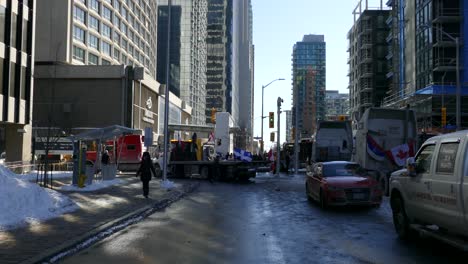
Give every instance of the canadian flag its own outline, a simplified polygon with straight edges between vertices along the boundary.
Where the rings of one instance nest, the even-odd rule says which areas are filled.
[[[407,158],[410,156],[410,148],[408,144],[401,144],[403,145],[399,145],[391,149],[391,153],[394,161],[398,166],[404,166]]]

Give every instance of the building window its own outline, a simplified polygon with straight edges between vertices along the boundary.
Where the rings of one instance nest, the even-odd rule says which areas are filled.
[[[122,42],[121,40],[122,44],[121,47],[126,50],[127,50],[128,46],[127,48],[128,44],[128,41],[124,38],[122,36]]]
[[[122,55],[122,61],[121,59],[122,64],[127,64],[127,56],[123,54]]]
[[[20,86],[20,98],[24,100],[26,99],[26,80],[27,82],[26,75],[26,67],[21,67],[21,71]]]
[[[86,0],[77,0],[77,2],[79,2],[85,5],[86,5]]]
[[[107,60],[103,59],[102,60],[102,65],[111,65],[111,62]]]
[[[117,62],[120,58],[120,51],[116,48],[114,48],[113,58],[117,60]]]
[[[73,33],[74,39],[80,42],[85,43],[85,31],[79,27],[78,26],[74,26],[74,31]]]
[[[127,33],[127,26],[122,20],[121,25],[121,27],[120,28],[122,33],[126,35]]]
[[[95,17],[91,15],[90,14],[89,26],[99,32],[99,20]]]
[[[73,46],[73,59],[83,62],[84,62],[84,57],[85,53],[84,49],[78,48],[80,47]]]
[[[111,36],[111,28],[107,25],[103,23],[102,26],[102,35],[109,38],[110,40]]]
[[[121,11],[121,16],[125,19],[123,20],[127,20],[127,9],[122,6]]]
[[[16,36],[17,30],[17,15],[13,13],[12,12],[11,19],[11,33],[10,46],[16,48],[17,44],[17,40]]]
[[[120,30],[120,26],[121,22],[120,18],[116,15],[114,17],[114,24],[116,28]]]
[[[5,42],[5,21],[6,11],[5,7],[4,7],[0,5],[0,25],[3,25],[0,28],[0,42]]]
[[[120,36],[118,32],[114,30],[113,33],[113,39],[114,43],[115,43],[120,46]]]
[[[23,19],[22,32],[22,51],[27,53],[28,52],[27,48],[28,38],[28,25],[29,25],[27,20]],[[1,26],[1,22],[0,24]]]
[[[88,55],[88,64],[91,65],[98,65],[98,56],[94,54],[90,53]]]
[[[99,1],[97,0],[89,0],[89,4],[90,8],[94,10],[98,13],[99,13]]]
[[[113,3],[114,9],[118,11],[120,10],[120,1],[116,0],[114,0]]]
[[[9,96],[11,97],[15,97],[15,85],[16,67],[16,63],[12,62],[10,62],[10,75],[9,92]]]
[[[111,52],[111,46],[108,42],[102,41],[102,52],[106,55],[110,56]]]
[[[78,21],[83,22],[81,23],[86,24],[86,18],[85,20],[86,14],[86,12],[82,9],[76,6],[74,6],[74,19],[76,19]]]
[[[112,12],[108,7],[104,6],[103,5],[103,9],[102,16],[106,19],[110,21],[111,21],[112,16]]]
[[[89,40],[88,44],[89,46],[98,50],[99,50],[99,38],[97,36],[90,34],[89,36]]]

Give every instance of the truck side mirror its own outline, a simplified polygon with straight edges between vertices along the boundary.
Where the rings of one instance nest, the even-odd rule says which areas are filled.
[[[416,176],[416,164],[414,158],[415,157],[409,157],[406,161],[406,166],[408,173],[408,175],[412,177]]]

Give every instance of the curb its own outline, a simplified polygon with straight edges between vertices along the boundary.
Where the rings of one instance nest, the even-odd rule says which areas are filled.
[[[47,250],[41,254],[27,260],[21,262],[21,264],[44,263],[55,263],[66,257],[77,253],[93,245],[107,237],[129,226],[139,222],[156,212],[161,211],[182,198],[196,190],[200,185],[199,181],[182,186],[182,190],[171,190],[168,197],[156,202],[152,205],[149,205],[104,224],[70,241],[66,242],[59,246]]]

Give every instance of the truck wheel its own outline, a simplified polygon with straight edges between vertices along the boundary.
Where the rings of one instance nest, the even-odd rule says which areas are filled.
[[[200,169],[200,174],[202,178],[208,179],[209,177],[209,172],[210,174],[208,166],[202,166],[201,171]]]
[[[384,195],[387,196],[389,195],[388,190],[389,192],[389,179],[386,174],[381,174],[379,180],[379,184]]]
[[[410,222],[406,214],[403,200],[400,195],[397,194],[394,198],[392,198],[391,202],[393,221],[396,233],[397,233],[399,238],[403,240],[407,240],[412,236],[412,232],[410,229]]]

